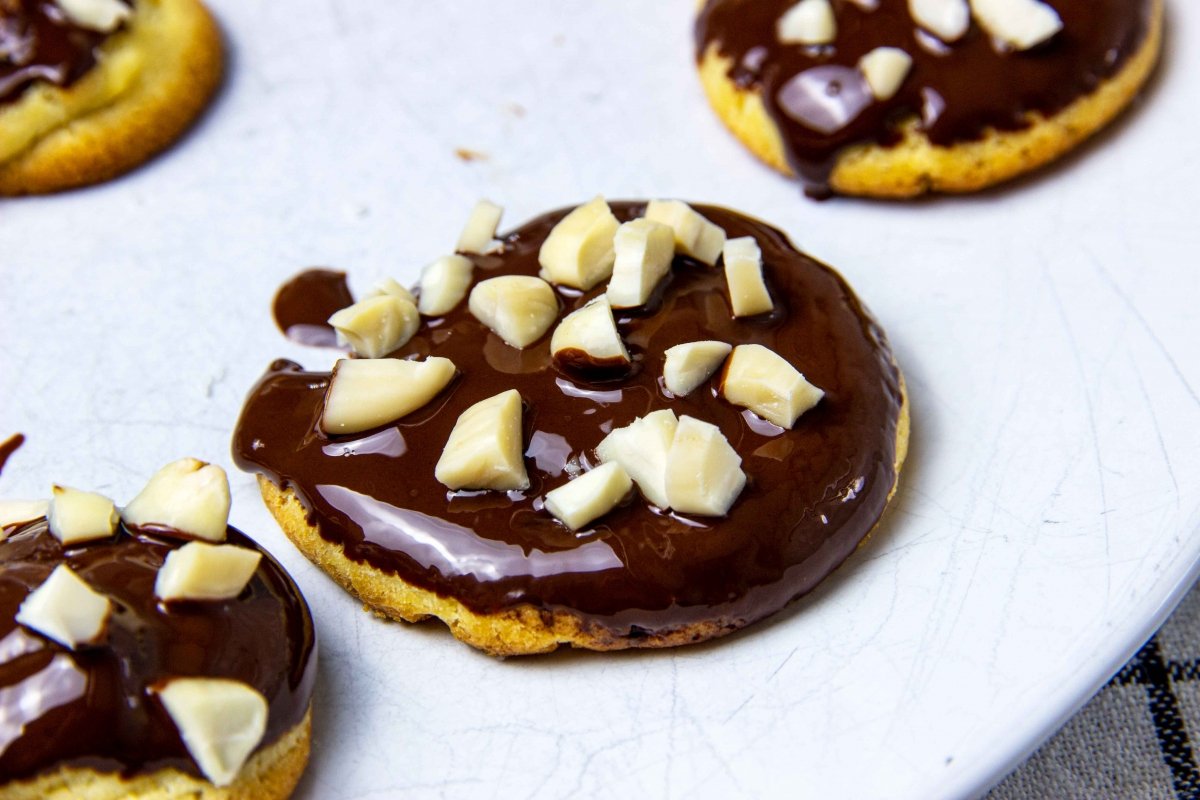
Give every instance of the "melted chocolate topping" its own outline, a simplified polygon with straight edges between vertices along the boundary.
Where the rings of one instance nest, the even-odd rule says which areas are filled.
[[[133,533],[122,527],[114,538],[65,548],[51,535],[44,519],[17,527],[0,546],[0,760],[0,782],[28,778],[66,765],[128,775],[173,767],[202,779],[170,717],[147,688],[166,677],[219,677],[243,681],[264,695],[270,707],[263,748],[304,720],[311,696],[316,669],[314,628],[306,605],[285,571],[266,554],[243,594],[229,601],[176,603],[164,610],[152,593],[156,574],[167,554],[181,543]],[[73,652],[14,622],[20,603],[62,563],[66,563],[95,590],[108,596],[114,605],[104,641]],[[260,550],[252,540],[230,527],[227,543]]]
[[[865,142],[888,146],[899,142],[898,123],[916,117],[918,129],[935,145],[944,146],[979,139],[989,127],[1008,132],[1029,127],[1029,111],[1052,116],[1114,75],[1146,39],[1153,10],[1151,0],[1048,0],[1063,21],[1063,30],[1043,44],[1024,52],[998,52],[989,35],[974,24],[960,40],[946,45],[919,28],[909,14],[907,0],[878,0],[874,11],[852,0],[833,0],[838,32],[832,45],[821,47],[781,44],[776,37],[776,21],[796,0],[707,0],[695,26],[698,59],[713,45],[733,62],[728,77],[744,89],[760,89],[768,112],[781,131],[787,158],[811,195],[824,197],[840,149]],[[902,48],[913,58],[912,69],[895,97],[877,102],[856,67],[859,57],[881,45]]]
[[[667,283],[649,309],[617,312],[618,326],[634,360],[632,371],[617,378],[557,370],[549,354],[549,334],[523,351],[508,346],[470,315],[465,301],[444,317],[424,320],[415,338],[393,355],[403,358],[450,357],[462,374],[430,404],[395,423],[362,435],[331,438],[318,429],[329,372],[306,372],[288,360],[275,362],[247,399],[232,442],[236,463],[297,491],[322,537],[343,547],[345,555],[488,614],[528,603],[538,609],[566,609],[621,636],[672,630],[702,620],[737,627],[767,615],[808,590],[845,559],[878,521],[895,481],[895,441],[902,394],[885,337],[838,274],[795,250],[780,231],[730,211],[697,205],[696,209],[735,237],[753,235],[761,246],[776,310],[754,318],[732,319],[722,271],[678,255]],[[741,455],[749,481],[726,518],[690,517],[654,509],[638,495],[575,534],[542,509],[544,493],[567,482],[569,464],[595,465],[594,448],[608,432],[662,407],[715,423]],[[777,351],[828,395],[786,432],[715,396],[716,378],[685,397],[671,397],[660,384],[665,349],[699,339],[762,344]],[[525,453],[531,486],[526,492],[450,492],[434,478],[434,468],[458,416],[472,404],[510,388],[518,388],[525,402]],[[504,237],[503,253],[473,257],[476,281],[502,274],[537,275],[539,246],[566,209],[540,217]],[[564,315],[603,291],[603,285],[587,293],[556,287]],[[621,221],[642,215],[643,203],[612,203]]]
[[[48,0],[0,0],[0,104],[16,101],[29,85],[37,81],[46,81],[63,87],[71,85],[96,64],[98,47],[111,35],[74,26],[57,6]]]
[[[304,345],[328,347],[337,347],[336,332],[327,320],[335,312],[353,303],[344,272],[322,269],[310,269],[299,274],[282,286],[277,292],[272,305],[273,316],[277,326],[289,339]]]
[[[8,460],[25,442],[25,436],[19,433],[12,436],[0,444],[0,471],[2,471]]]

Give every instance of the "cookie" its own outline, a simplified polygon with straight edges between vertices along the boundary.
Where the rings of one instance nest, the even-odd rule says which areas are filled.
[[[1162,0],[950,0],[706,0],[694,29],[700,79],[713,108],[733,133],[759,158],[782,173],[798,176],[811,196],[838,194],[902,199],[930,192],[969,193],[1010,179],[1057,159],[1104,126],[1133,100],[1156,64],[1162,40]]]
[[[162,469],[136,499],[119,511],[102,495],[56,486],[50,503],[0,502],[0,791],[2,798],[206,798],[286,798],[307,764],[311,738],[311,700],[316,671],[316,638],[308,608],[294,583],[268,553],[227,523],[229,489],[222,470],[187,458]]]
[[[440,619],[464,642],[498,656],[543,652],[565,645],[595,650],[666,647],[719,637],[772,614],[812,588],[850,555],[877,525],[894,491],[907,446],[908,418],[903,382],[883,332],[835,271],[796,250],[781,231],[733,211],[672,201],[607,203],[600,197],[582,207],[548,213],[494,240],[497,213],[475,214],[457,254],[427,266],[415,296],[391,281],[330,320],[361,357],[338,361],[333,374],[281,360],[272,365],[245,402],[232,442],[236,464],[257,474],[267,506],[299,549],[376,614],[398,620]],[[308,273],[281,290],[286,320],[314,320],[297,306],[303,286],[319,308],[344,280],[339,272]],[[412,324],[412,305],[426,312]]]
[[[222,46],[217,25],[199,0],[0,0],[0,195],[43,194],[96,183],[124,174],[163,150],[180,137],[206,107],[219,84],[222,72]]]

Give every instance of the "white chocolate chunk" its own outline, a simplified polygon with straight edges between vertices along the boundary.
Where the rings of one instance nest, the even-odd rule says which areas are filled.
[[[122,511],[122,517],[128,525],[139,528],[148,528],[190,539],[200,539],[212,542],[225,541],[231,503],[228,479],[222,468],[191,458],[184,458],[166,465],[153,476],[141,491]]]
[[[367,297],[375,297],[385,295],[392,295],[415,305],[417,301],[415,297],[409,289],[394,279],[385,277],[377,282]]]
[[[468,302],[470,313],[512,347],[523,348],[541,338],[558,316],[558,301],[552,287],[542,279],[532,276],[506,275],[481,281],[471,290]]]
[[[79,645],[97,643],[102,636],[111,610],[111,602],[106,596],[95,591],[67,565],[61,563],[39,587],[29,594],[21,604],[15,617],[17,622],[73,650]]]
[[[154,589],[155,595],[163,601],[186,600],[221,600],[237,597],[247,585],[257,568],[262,556],[254,550],[233,545],[213,545],[200,542],[191,542],[169,553],[157,574]]]
[[[592,200],[574,209],[559,221],[550,232],[540,248],[539,257],[542,278],[552,283],[587,290],[609,277],[612,273],[615,259],[614,240],[619,224],[604,198],[599,195]]]
[[[615,262],[611,279],[605,290],[611,305],[616,308],[632,308],[644,305],[657,285],[670,271],[675,247],[674,232],[667,226],[644,217],[621,224],[614,238]]]
[[[596,454],[603,463],[616,462],[626,471],[644,496],[653,504],[663,509],[670,508],[665,483],[667,456],[673,440],[678,422],[674,413],[668,409],[662,409],[636,419],[627,426],[613,430],[597,445]]]
[[[1062,29],[1061,19],[1052,7],[1038,0],[971,0],[971,10],[976,20],[990,35],[1017,50],[1029,49],[1045,41]]]
[[[218,787],[227,786],[233,782],[249,757],[261,742],[266,729],[268,710],[267,700],[254,688],[238,681],[212,678],[175,678],[154,690],[175,725],[188,751],[203,774]]]
[[[902,49],[891,47],[877,47],[860,58],[858,66],[873,94],[877,100],[888,100],[894,96],[906,78],[912,66],[912,57]]]
[[[607,462],[585,473],[548,493],[545,498],[545,508],[572,530],[577,530],[593,520],[607,513],[623,499],[632,487],[632,480],[618,462]]]
[[[965,34],[970,24],[970,11],[967,0],[908,0],[909,12],[915,22],[922,28],[932,33],[945,42],[954,42]]]
[[[750,316],[771,311],[774,305],[766,286],[763,274],[763,263],[760,249],[754,238],[747,236],[727,241],[723,249],[724,271],[734,317]]]
[[[56,3],[72,23],[79,27],[95,31],[107,33],[111,32],[132,16],[133,8],[115,0],[56,0]]]
[[[831,43],[836,37],[837,27],[831,0],[801,0],[792,6],[778,19],[776,32],[778,41],[784,44],[818,45]]]
[[[471,283],[474,265],[470,260],[462,256],[453,255],[440,258],[423,268],[420,279],[418,309],[421,314],[428,316],[441,316],[452,310],[465,298]]]
[[[721,386],[721,394],[728,402],[745,407],[772,423],[783,428],[791,428],[799,416],[816,405],[824,395],[824,391],[811,384],[796,368],[772,350],[761,345],[752,344],[735,346],[728,360]]]
[[[732,348],[730,344],[718,341],[704,340],[676,345],[666,350],[663,371],[664,383],[668,391],[677,396],[684,396],[689,394],[714,373],[729,354]]]
[[[114,533],[119,517],[112,501],[103,495],[54,485],[47,515],[50,532],[65,546],[110,537]]]
[[[605,295],[600,295],[567,316],[559,323],[552,335],[550,349],[555,360],[563,365],[581,368],[592,367],[603,368],[630,364],[630,357],[617,329],[610,304]]]
[[[356,354],[369,358],[381,358],[407,343],[415,333],[420,323],[419,311],[412,302],[394,294],[382,294],[366,298],[333,314],[328,321],[336,330],[340,342],[350,346]]]
[[[725,231],[698,213],[687,204],[677,200],[653,200],[648,203],[644,218],[664,224],[673,230],[677,252],[690,256],[711,266],[715,265],[722,252],[726,238]]]
[[[456,373],[456,367],[449,359],[431,356],[423,362],[390,358],[376,359],[343,359],[336,362],[326,395],[320,426],[326,433],[345,434],[361,432],[399,419],[426,405],[447,386]]]
[[[685,415],[680,417],[667,458],[665,486],[671,508],[678,512],[712,516],[724,516],[746,484],[746,475],[740,468],[741,459],[717,426]]]
[[[514,388],[469,406],[458,418],[435,468],[435,478],[451,489],[523,490],[530,486],[523,458],[522,397]]]
[[[456,251],[460,253],[479,254],[484,254],[492,248],[494,240],[503,211],[501,207],[487,200],[480,200],[473,209],[456,245]]]
[[[0,542],[5,538],[4,529],[17,526],[46,516],[49,509],[49,500],[0,500]]]

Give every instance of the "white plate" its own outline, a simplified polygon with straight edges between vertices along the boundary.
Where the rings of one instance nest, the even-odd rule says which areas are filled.
[[[668,652],[494,661],[455,642],[441,627],[386,624],[371,618],[287,544],[258,500],[252,477],[234,471],[234,523],[266,543],[296,575],[316,613],[322,646],[315,752],[301,797],[656,795],[660,796],[951,797],[983,790],[1069,715],[1154,629],[1192,578],[1200,551],[1200,358],[1197,354],[1200,145],[1196,76],[1200,74],[1200,6],[1172,2],[1170,52],[1146,102],[1097,143],[1041,177],[984,197],[903,205],[802,199],[799,188],[759,167],[720,127],[702,99],[690,57],[691,0],[647,2],[265,3],[213,0],[231,41],[230,84],[203,124],[177,148],[124,181],[57,197],[6,202],[0,210],[0,426],[29,436],[0,479],[4,496],[45,495],[52,479],[129,499],[156,466],[187,453],[229,465],[229,434],[246,391],[275,356],[326,367],[329,353],[290,346],[274,331],[268,307],[275,287],[301,267],[323,263],[347,269],[359,291],[384,274],[412,281],[420,265],[450,248],[474,199],[485,195],[507,206],[506,224],[591,196],[678,196],[737,207],[777,225],[846,275],[888,330],[912,392],[913,441],[894,515],[864,551],[795,608],[726,641]],[[461,146],[488,156],[468,164],[454,154]]]

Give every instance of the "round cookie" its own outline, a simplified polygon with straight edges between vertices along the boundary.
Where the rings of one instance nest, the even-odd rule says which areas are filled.
[[[460,372],[430,403],[395,421],[353,434],[329,434],[322,429],[330,372],[307,372],[290,361],[275,362],[248,397],[233,436],[234,462],[259,476],[264,499],[288,536],[307,556],[378,615],[413,622],[435,616],[464,642],[498,656],[546,652],[562,645],[598,650],[682,645],[721,636],[768,616],[809,590],[847,558],[875,527],[894,491],[908,443],[908,415],[902,379],[882,331],[836,272],[794,249],[782,232],[725,208],[694,206],[729,237],[751,237],[760,246],[773,311],[734,319],[722,268],[677,252],[647,306],[616,311],[616,325],[632,360],[624,372],[580,371],[551,355],[552,330],[522,349],[509,345],[474,316],[467,300],[422,322],[413,337],[389,355],[401,359],[449,358]],[[716,425],[740,458],[747,481],[725,516],[671,511],[648,502],[637,487],[603,515],[573,531],[547,511],[547,494],[600,463],[595,448],[610,432],[664,409]],[[719,374],[685,396],[668,391],[662,378],[667,347],[707,339],[769,347],[826,393],[789,428],[777,426],[721,397]],[[520,448],[529,486],[511,491],[451,490],[437,479],[444,450],[460,415],[477,403],[512,388],[523,398]],[[542,245],[570,208],[544,215],[501,237],[485,254],[469,254],[474,287],[497,276],[536,276]],[[605,293],[603,281],[587,291],[556,285],[557,321]],[[638,219],[648,207],[642,202],[612,203],[613,224]],[[318,305],[329,292],[313,290]]]
[[[782,44],[776,25],[796,0],[706,0],[696,23],[696,52],[701,82],[714,109],[730,130],[760,159],[785,174],[798,176],[812,197],[836,194],[902,199],[930,192],[959,193],[976,191],[1010,179],[1059,158],[1105,125],[1131,102],[1152,71],[1162,45],[1162,0],[1044,0],[1061,20],[1062,29],[1026,50],[1002,43],[974,17],[963,20],[968,26],[959,39],[944,41],[916,22],[912,7],[957,8],[966,14],[967,0],[881,0],[875,1],[831,0],[836,30],[828,45]],[[893,96],[880,98],[871,88],[859,60],[877,48],[897,48],[911,60]],[[1025,9],[1032,0],[987,0],[992,8],[1007,2]]]
[[[115,520],[113,533],[88,540],[64,539],[63,526],[78,529],[79,510],[65,511],[58,493],[45,516],[20,522],[40,510],[30,504],[0,503],[0,701],[0,796],[8,800],[58,799],[113,800],[120,798],[210,800],[287,798],[307,764],[311,740],[311,701],[316,672],[316,638],[308,608],[294,583],[272,557],[236,529],[226,526],[219,550],[250,561],[239,568],[246,583],[225,588],[222,598],[196,596],[216,581],[211,567],[191,562],[160,588],[164,562],[211,545],[180,540],[181,532],[160,524],[140,525]],[[232,685],[237,698],[259,696],[261,728],[246,734],[240,705],[230,705],[220,690]],[[95,599],[106,603],[99,636],[75,640],[62,631],[77,631]],[[168,704],[169,692],[185,683],[203,705],[222,710],[211,714]],[[223,561],[219,574],[227,577],[235,569]],[[78,582],[73,595],[60,584]],[[244,743],[231,752],[224,740]],[[203,493],[194,483],[186,494]]]
[[[0,196],[49,193],[105,181],[133,169],[176,141],[206,107],[221,81],[223,55],[219,31],[210,14],[198,0],[132,0],[132,14],[109,34],[73,24],[55,4],[38,0],[5,0],[0,46]]]

